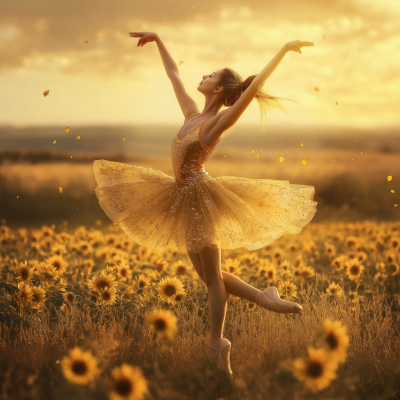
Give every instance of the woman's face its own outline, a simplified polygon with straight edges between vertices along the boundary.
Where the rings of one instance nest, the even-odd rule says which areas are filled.
[[[215,89],[219,80],[219,76],[220,70],[217,70],[207,75],[203,75],[203,77],[202,81],[200,81],[198,86],[198,90],[204,93],[211,92]]]

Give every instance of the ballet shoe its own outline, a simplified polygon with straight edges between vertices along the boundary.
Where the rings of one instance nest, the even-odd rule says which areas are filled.
[[[288,301],[280,299],[279,293],[276,287],[270,286],[265,290],[257,294],[256,300],[256,304],[257,304],[271,311],[279,313],[302,313],[303,309],[302,306],[295,302]]]
[[[233,374],[230,365],[230,358],[231,342],[225,338],[222,338],[220,344],[218,355],[218,357],[217,368],[222,371],[226,374],[226,376],[230,382],[231,384],[233,381]]]

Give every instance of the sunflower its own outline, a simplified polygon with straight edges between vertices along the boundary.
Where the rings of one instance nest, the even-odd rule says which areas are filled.
[[[382,285],[384,284],[386,280],[388,275],[382,272],[378,272],[374,277],[375,282]]]
[[[159,258],[155,260],[154,262],[155,266],[156,264],[157,272],[162,272],[167,267],[169,263],[165,260],[163,258]]]
[[[77,250],[86,256],[91,253],[93,253],[94,249],[93,248],[89,242],[85,240],[81,240],[77,245]]]
[[[187,295],[185,291],[179,291],[173,296],[172,300],[176,303],[181,303],[185,299]]]
[[[132,271],[130,270],[128,265],[124,262],[120,262],[122,263],[117,267],[119,277],[124,280],[131,279],[132,275]]]
[[[386,267],[384,263],[382,262],[377,262],[375,266],[378,272],[382,273],[386,273],[387,271],[386,272]]]
[[[146,321],[149,326],[153,329],[155,334],[159,337],[167,336],[172,340],[178,330],[176,324],[177,319],[175,315],[171,311],[167,310],[158,309],[153,311],[150,315],[146,317]]]
[[[358,246],[359,242],[358,238],[354,236],[348,236],[345,240],[346,245],[348,248],[353,250]]]
[[[100,274],[94,276],[88,280],[88,286],[90,290],[99,292],[102,289],[107,287],[108,288],[114,287],[116,284],[115,278],[113,275],[105,273],[103,270]]]
[[[63,259],[61,256],[55,255],[45,260],[46,264],[48,264],[54,266],[58,274],[58,275],[62,275],[65,271],[66,266],[70,265],[69,264],[67,261],[63,260]]]
[[[338,365],[338,363],[334,357],[331,357],[329,353],[324,349],[320,349],[308,348],[308,357],[295,359],[293,363],[293,373],[298,379],[304,381],[306,385],[314,392],[316,392],[325,388],[330,384],[332,380],[336,378],[336,372]]]
[[[115,381],[112,384],[112,389],[110,393],[110,400],[141,400],[148,391],[146,379],[144,377],[140,368],[135,366],[131,366],[125,363],[123,363],[121,367],[114,368],[111,373]]]
[[[27,285],[23,283],[19,283],[18,285],[19,291],[14,294],[15,298],[20,308],[21,307],[26,307],[31,301],[33,296],[33,292],[32,291],[31,286]]]
[[[66,303],[71,304],[75,303],[76,299],[75,294],[72,292],[65,292],[67,293],[63,293],[62,295]]]
[[[396,275],[399,271],[399,266],[396,262],[392,262],[387,265],[387,269],[388,273],[392,276]]]
[[[83,385],[94,379],[99,372],[97,365],[97,359],[91,355],[89,351],[84,352],[78,347],[76,346],[70,351],[69,356],[64,356],[61,362],[62,368],[64,375],[68,380],[77,384]]]
[[[25,263],[21,262],[17,266],[12,268],[11,270],[13,270],[17,280],[24,283],[28,283],[27,284],[31,282],[31,278],[35,267],[31,267],[31,268],[27,266],[27,262],[25,259]]]
[[[244,303],[247,305],[245,307],[246,311],[250,312],[254,311],[256,307],[256,303],[248,301],[248,302]]]
[[[50,265],[44,262],[40,262],[36,267],[35,276],[36,274],[39,278],[41,283],[45,286],[49,286],[53,284],[58,278],[58,273],[56,267],[52,265]]]
[[[93,260],[94,259],[88,258],[90,259],[84,259],[83,261],[83,265],[86,271],[84,271],[88,274],[91,274],[93,268],[95,264]]]
[[[291,243],[288,246],[289,251],[294,252],[296,252],[299,248],[299,244],[295,242]]]
[[[350,280],[357,281],[360,277],[361,274],[364,269],[364,266],[355,258],[346,262],[345,264],[347,268],[347,274]]]
[[[160,297],[165,301],[169,302],[171,301],[173,296],[179,291],[183,291],[183,286],[182,282],[178,279],[174,277],[173,278],[169,277],[160,281],[160,282],[157,288]]]
[[[274,266],[270,265],[265,267],[265,280],[268,282],[274,282],[276,279],[276,270]]]
[[[33,305],[31,305],[31,307],[36,309],[41,307],[40,306],[46,301],[46,291],[40,285],[39,287],[33,286],[32,289],[32,293],[33,297],[36,301],[37,302]]]
[[[336,249],[334,245],[333,244],[329,244],[325,246],[325,254],[329,256],[334,256],[336,252]]]
[[[337,297],[341,297],[342,293],[342,290],[340,286],[333,281],[329,286],[326,291],[330,296]]]
[[[240,259],[226,258],[223,264],[222,265],[222,269],[228,272],[234,271],[239,267],[241,262]],[[249,260],[248,256],[247,258],[246,256],[246,260]]]
[[[393,249],[395,250],[399,249],[400,243],[400,238],[396,237],[395,237],[393,238],[392,238],[389,246]]]
[[[140,289],[147,290],[150,285],[150,278],[145,276],[146,275],[141,274],[140,275],[135,278],[135,279],[137,283],[138,288]]]
[[[345,255],[341,255],[337,257],[331,262],[331,264],[334,268],[334,269],[338,271],[342,270],[345,266],[346,259],[347,259]]]
[[[286,300],[292,298],[296,298],[297,296],[297,287],[293,282],[285,281],[281,281],[278,286],[278,290],[280,297]]]
[[[178,261],[172,265],[172,267],[174,270],[174,274],[178,276],[184,275],[182,276],[184,276],[188,274],[188,266],[181,260]]]
[[[338,362],[344,362],[347,355],[346,351],[349,344],[349,338],[346,332],[346,326],[343,325],[341,321],[333,321],[326,319],[323,323],[323,330],[324,328],[323,338],[325,343],[328,347],[331,354]]]
[[[301,270],[300,278],[304,280],[307,277],[311,277],[315,275],[315,272],[313,268],[311,267],[303,266],[302,265]]]
[[[389,251],[386,255],[386,262],[389,263],[394,263],[395,261],[395,254],[391,251]]]
[[[279,249],[278,249],[274,251],[272,257],[273,255],[273,257],[278,264],[280,263],[282,257],[283,251]]]
[[[114,287],[109,288],[105,287],[106,288],[102,288],[99,292],[101,303],[105,304],[106,305],[113,305],[116,300],[116,288]]]
[[[139,260],[142,261],[147,260],[153,253],[152,249],[146,247],[140,246],[138,250],[137,255],[139,256]]]

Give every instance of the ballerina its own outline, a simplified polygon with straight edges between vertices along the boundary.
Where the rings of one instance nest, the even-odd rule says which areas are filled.
[[[150,42],[157,43],[167,74],[171,81],[185,119],[183,125],[172,141],[171,152],[174,177],[154,169],[102,160],[95,160],[93,165],[94,175],[98,185],[95,192],[101,207],[109,218],[130,238],[137,243],[164,252],[166,248],[187,253],[196,271],[207,286],[210,315],[209,360],[225,373],[232,383],[233,375],[230,365],[231,342],[222,336],[227,304],[227,293],[249,300],[271,311],[281,313],[302,313],[302,308],[298,303],[282,300],[276,288],[271,286],[262,292],[233,275],[221,270],[221,249],[233,249],[245,247],[249,250],[255,250],[266,246],[286,233],[297,234],[315,215],[317,202],[313,201],[315,190],[313,186],[291,184],[285,180],[261,179],[227,176],[213,178],[205,170],[204,164],[221,139],[227,135],[253,99],[280,108],[278,98],[266,94],[261,88],[288,51],[301,52],[302,46],[314,46],[313,42],[296,40],[286,43],[277,54],[258,75],[253,75],[244,80],[230,68],[219,69],[203,77],[197,88],[206,97],[203,113],[186,91],[177,66],[165,47],[159,35],[152,32],[129,32],[130,37],[140,37],[137,45],[141,47]],[[230,108],[219,112],[222,105]]]

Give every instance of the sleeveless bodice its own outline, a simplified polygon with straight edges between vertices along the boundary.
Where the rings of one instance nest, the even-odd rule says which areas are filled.
[[[192,185],[204,179],[207,180],[212,178],[205,170],[204,164],[218,143],[213,146],[209,146],[203,143],[199,136],[201,128],[207,120],[204,121],[192,131],[188,133],[181,139],[179,138],[182,127],[174,138],[171,147],[171,154],[173,170],[177,187],[178,190]],[[193,113],[186,118],[184,124],[192,117],[200,113]]]

